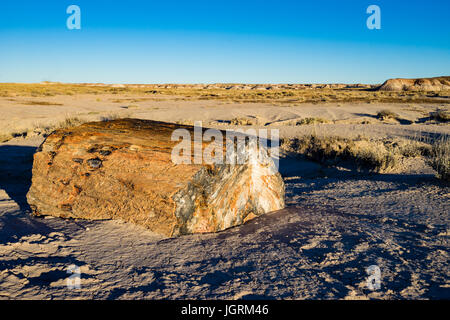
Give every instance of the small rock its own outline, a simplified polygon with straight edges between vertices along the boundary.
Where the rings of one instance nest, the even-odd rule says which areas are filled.
[[[102,161],[100,159],[96,158],[92,159],[87,160],[88,163],[90,167],[96,169],[101,167],[102,165]]]
[[[111,151],[107,150],[101,150],[100,149],[99,154],[103,156],[107,156],[111,154]]]

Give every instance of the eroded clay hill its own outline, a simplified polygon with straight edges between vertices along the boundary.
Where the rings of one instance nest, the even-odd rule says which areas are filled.
[[[174,164],[171,158],[171,152],[178,141],[172,141],[171,136],[174,129],[186,129],[194,141],[193,127],[146,120],[123,119],[112,121],[87,123],[77,127],[58,130],[48,136],[34,157],[32,184],[27,196],[28,201],[36,215],[49,215],[66,218],[97,219],[117,219],[138,224],[165,236],[219,231],[240,224],[263,213],[284,208],[284,183],[271,158],[263,151],[261,161],[234,165],[222,164]],[[259,146],[253,146],[250,152],[262,151]]]
[[[384,91],[433,91],[450,90],[450,76],[442,76],[444,77],[424,78],[410,79],[398,78],[394,79],[390,79],[384,82],[378,89]]]

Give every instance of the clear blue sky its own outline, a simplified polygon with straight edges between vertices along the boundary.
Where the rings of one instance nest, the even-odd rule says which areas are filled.
[[[323,0],[317,1],[257,0],[158,1],[66,0],[45,1],[1,0],[0,5],[0,82],[36,82],[45,81],[125,83],[203,83],[226,82],[265,83],[379,83],[390,77],[424,77],[450,74],[450,0],[377,1],[373,0]],[[81,30],[68,30],[66,26],[67,14],[66,9],[71,3],[81,7]],[[368,30],[366,9],[371,3],[381,7],[381,30]]]

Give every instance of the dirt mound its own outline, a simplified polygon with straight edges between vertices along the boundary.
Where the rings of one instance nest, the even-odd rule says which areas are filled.
[[[424,78],[410,79],[398,78],[394,79],[390,79],[384,82],[378,89],[384,91],[433,91],[450,90],[450,76],[442,76],[444,77]]]

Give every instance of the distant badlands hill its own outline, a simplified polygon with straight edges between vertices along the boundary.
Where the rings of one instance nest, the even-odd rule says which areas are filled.
[[[441,76],[443,77],[409,79],[401,78],[390,79],[386,81],[381,85],[361,84],[275,84],[250,84],[228,83],[202,84],[114,84],[92,83],[81,83],[79,85],[121,88],[162,88],[166,89],[169,88],[178,89],[176,88],[203,89],[252,90],[264,90],[309,89],[363,89],[387,91],[435,91],[450,90],[450,76]],[[57,82],[43,82],[40,84],[61,84]]]
[[[135,88],[176,89],[180,88],[191,89],[216,89],[239,90],[272,90],[283,89],[281,90],[290,89],[322,89],[326,88],[331,89],[354,88],[377,88],[380,85],[360,84],[254,84],[232,83],[197,84],[178,84],[174,83],[160,84],[114,84],[92,83],[82,83],[79,85],[94,86],[105,86],[119,88],[126,88],[124,87]],[[43,84],[52,84],[52,82],[47,82]]]
[[[402,78],[390,79],[384,82],[378,89],[384,91],[433,91],[450,90],[450,76],[443,76],[441,77],[428,78],[406,79]]]

